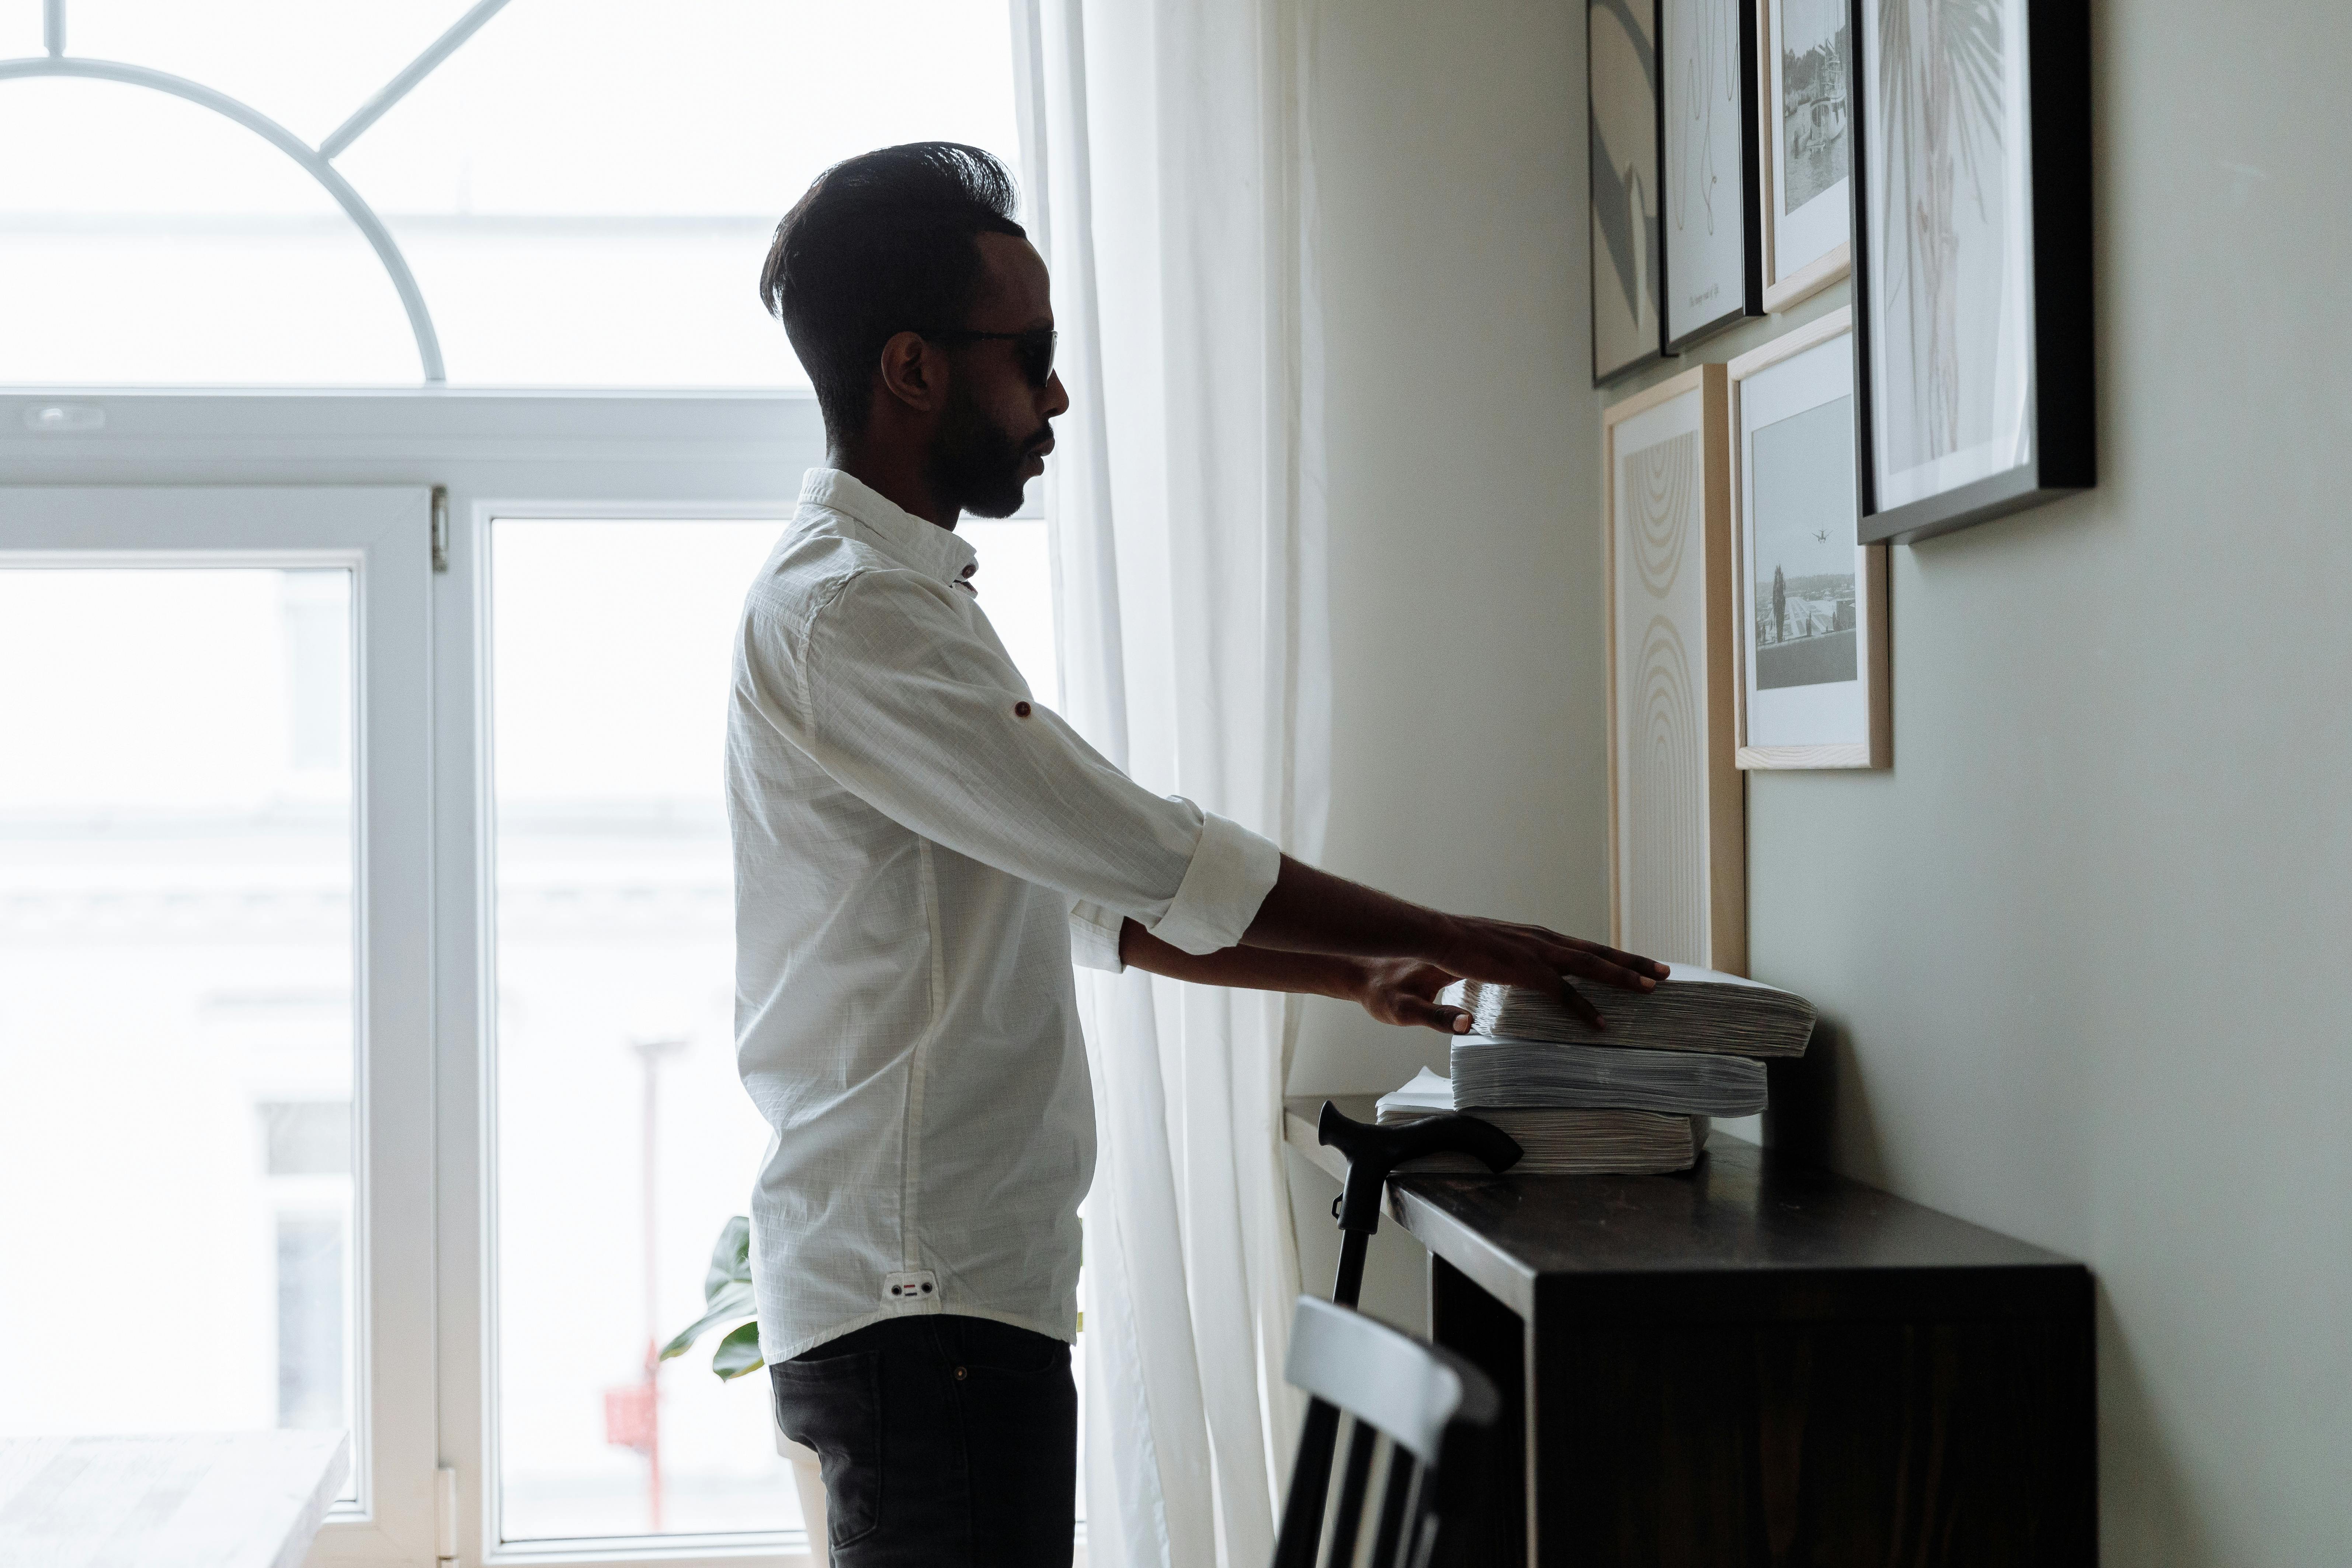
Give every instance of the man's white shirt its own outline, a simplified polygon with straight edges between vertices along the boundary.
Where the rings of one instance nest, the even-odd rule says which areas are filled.
[[[735,651],[726,768],[736,870],[738,1068],[773,1134],[751,1205],[761,1352],[772,1363],[893,1314],[945,1311],[995,1319],[1068,1341],[1075,1335],[1079,1205],[1095,1158],[1091,1093],[1076,1006],[1072,960],[1115,971],[1123,918],[1195,954],[1235,944],[1279,873],[1275,845],[1184,800],[1158,797],[1128,779],[1032,696],[978,605],[970,543],[904,510],[845,472],[812,469],[796,515],[747,595]]]

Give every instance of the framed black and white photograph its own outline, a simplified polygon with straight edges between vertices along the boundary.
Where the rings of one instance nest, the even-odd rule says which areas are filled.
[[[1736,764],[1742,769],[1886,768],[1892,764],[1885,546],[1856,541],[1854,362],[1851,309],[1839,309],[1727,364],[1736,515],[1735,589],[1738,598]]]
[[[1662,68],[1664,288],[1665,348],[1672,353],[1750,316],[1763,313],[1758,212],[1759,129],[1755,112],[1756,32],[1752,0],[1658,0]]]
[[[2089,487],[2095,481],[2092,339],[2088,16],[2084,0],[1854,0],[1858,49],[1856,250],[1861,433],[1861,536],[1867,540],[1916,541]]]
[[[1593,380],[1599,385],[1662,357],[1659,200],[1656,0],[1588,0],[1588,113]]]
[[[1767,312],[1782,311],[1847,275],[1850,270],[1852,137],[1852,30],[1849,0],[1757,0],[1762,302]]]

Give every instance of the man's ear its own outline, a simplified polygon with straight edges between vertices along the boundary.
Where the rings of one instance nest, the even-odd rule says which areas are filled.
[[[883,387],[891,397],[916,412],[933,412],[943,404],[947,370],[945,355],[916,331],[902,331],[891,337],[885,344],[879,360]]]

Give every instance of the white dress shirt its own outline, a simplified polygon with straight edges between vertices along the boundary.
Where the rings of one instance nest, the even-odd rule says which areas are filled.
[[[1092,1178],[1094,1139],[1090,1085],[1076,1010],[1072,958],[1113,970],[1124,916],[1188,952],[1234,945],[1279,873],[1275,845],[1184,800],[1157,797],[1128,779],[1034,699],[978,605],[973,548],[838,470],[812,469],[796,515],[747,595],[735,654],[726,769],[736,867],[738,1068],[774,1135],[751,1205],[761,1352],[773,1363],[894,1314],[945,1311],[995,1319],[1068,1341],[1075,1336],[1079,1204]]]

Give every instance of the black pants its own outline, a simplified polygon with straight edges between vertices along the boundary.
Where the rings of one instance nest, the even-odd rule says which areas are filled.
[[[1066,1568],[1073,1557],[1077,1406],[1067,1343],[990,1320],[932,1313],[895,1319],[865,1327],[770,1368],[780,1423],[785,1434],[821,1457],[834,1568]]]

